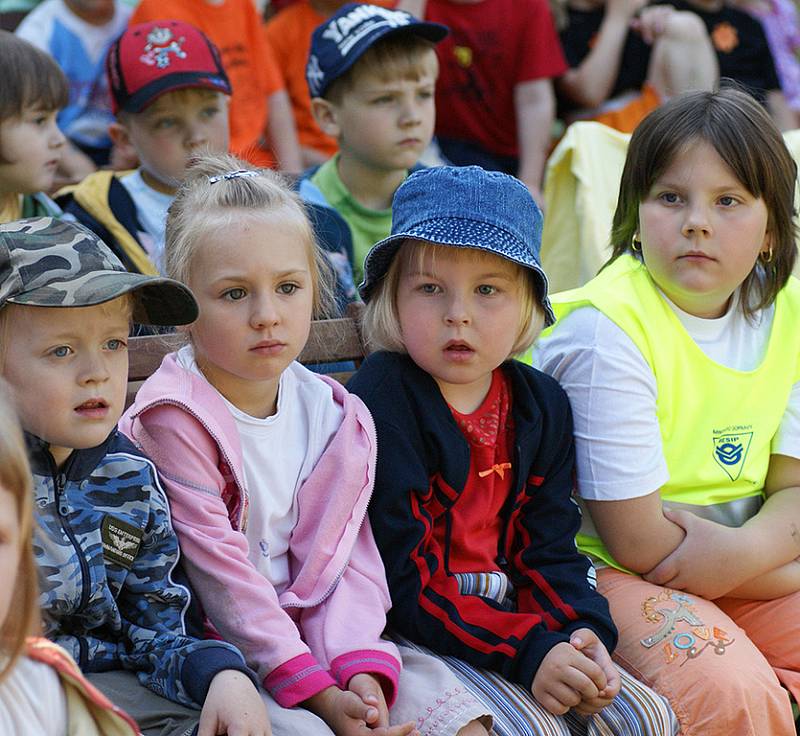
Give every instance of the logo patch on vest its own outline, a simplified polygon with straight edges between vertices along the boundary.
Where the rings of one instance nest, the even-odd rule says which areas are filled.
[[[103,548],[104,558],[125,568],[130,569],[139,551],[143,535],[143,531],[137,527],[108,515],[103,518],[101,529],[101,536]]]
[[[753,436],[752,425],[729,427],[724,430],[713,430],[713,456],[718,465],[722,468],[732,481],[736,481],[742,472]]]

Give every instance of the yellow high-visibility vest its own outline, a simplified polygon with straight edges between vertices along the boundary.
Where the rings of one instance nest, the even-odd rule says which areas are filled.
[[[670,480],[659,490],[666,507],[686,508],[699,515],[732,526],[738,526],[755,514],[763,501],[763,489],[769,463],[772,443],[783,417],[793,384],[800,379],[800,281],[792,277],[776,298],[773,324],[764,360],[755,370],[743,371],[724,367],[704,354],[657,289],[645,267],[636,258],[625,254],[581,288],[554,295],[552,303],[559,320],[581,306],[592,305],[609,318],[631,338],[652,370],[657,384],[656,411]],[[577,544],[585,552],[619,569],[586,515]]]

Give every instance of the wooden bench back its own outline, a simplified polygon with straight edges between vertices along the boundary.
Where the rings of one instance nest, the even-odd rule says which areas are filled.
[[[365,350],[360,331],[358,318],[362,304],[350,306],[347,317],[312,321],[309,340],[297,360],[308,366],[322,364],[351,363],[357,368],[365,356]],[[139,387],[160,365],[162,360],[167,354],[180,348],[185,342],[185,337],[180,333],[135,337],[130,338],[128,343],[129,371],[126,406],[131,404]],[[325,372],[331,377],[342,383],[346,382],[352,374],[353,370]]]

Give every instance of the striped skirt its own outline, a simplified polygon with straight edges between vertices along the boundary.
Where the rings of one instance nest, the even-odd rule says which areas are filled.
[[[553,715],[543,708],[527,689],[493,672],[474,667],[455,657],[439,654],[392,634],[392,640],[432,655],[445,662],[457,677],[487,709],[494,719],[493,733],[499,736],[675,736],[679,731],[679,724],[667,701],[618,666],[621,677],[621,690],[615,699],[598,714],[586,717],[570,712],[563,716]]]

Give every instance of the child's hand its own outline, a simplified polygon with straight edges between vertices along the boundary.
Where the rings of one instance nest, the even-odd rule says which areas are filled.
[[[652,45],[659,37],[665,33],[670,19],[675,12],[673,6],[663,5],[644,7],[637,17],[633,19],[631,25],[642,37],[645,42]]]
[[[374,724],[376,714],[380,715],[379,709],[373,704],[364,702],[360,695],[350,690],[344,691],[336,687],[330,687],[305,701],[306,707],[324,720],[336,736],[420,736],[412,723],[394,726]]]
[[[606,4],[606,15],[609,17],[614,16],[622,19],[627,22],[643,9],[647,4],[648,0],[608,0]]]
[[[664,509],[665,517],[685,530],[685,537],[678,547],[649,572],[641,576],[647,581],[657,585],[690,592],[709,600],[719,598],[753,577],[746,564],[746,556],[742,557],[741,529],[729,527],[704,519],[688,511]]]
[[[569,643],[561,642],[553,647],[544,658],[537,671],[532,684],[532,694],[544,708],[555,715],[562,715],[572,708],[583,702],[588,702],[599,697],[600,692],[604,691],[608,684],[606,674],[601,666]]]
[[[600,683],[595,682],[599,691],[597,697],[583,700],[574,709],[582,715],[590,715],[599,712],[610,703],[619,692],[621,685],[621,680],[618,672],[607,650],[602,642],[592,630],[584,628],[573,633],[570,640],[571,645],[598,665],[604,674],[606,683],[604,687],[600,687]]]
[[[359,696],[364,704],[368,706],[367,714],[365,718],[367,725],[371,728],[378,726],[385,727],[389,725],[389,718],[388,709],[382,689],[377,679],[365,672],[354,676],[350,679],[347,689]]]
[[[223,733],[229,736],[271,736],[272,732],[264,702],[249,678],[241,672],[233,670],[224,670],[213,678],[202,710],[198,730],[198,736],[216,736]]]

